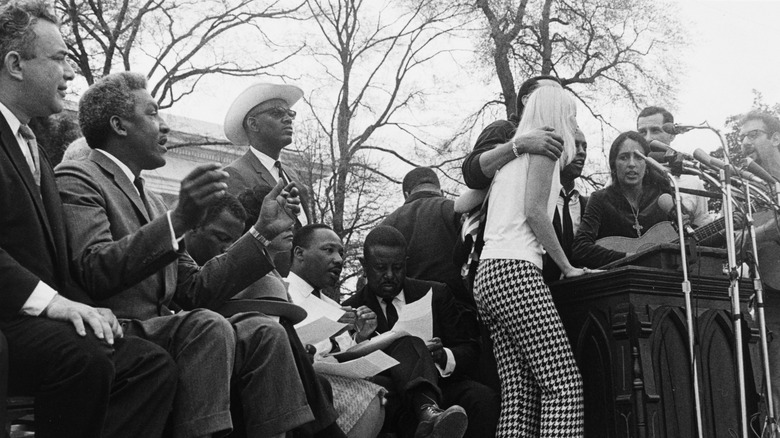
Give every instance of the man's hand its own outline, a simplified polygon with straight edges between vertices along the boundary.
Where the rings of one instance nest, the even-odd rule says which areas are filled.
[[[432,357],[435,363],[442,369],[446,368],[447,362],[447,355],[444,349],[441,339],[437,337],[435,337],[430,340],[426,342],[426,346]]]
[[[276,185],[264,199],[258,219],[255,225],[256,230],[270,241],[283,231],[288,229],[295,224],[295,220],[301,208],[299,192],[293,181],[285,187],[281,178]]]
[[[378,323],[376,314],[371,309],[364,305],[354,310],[355,314],[354,326],[357,331],[355,337],[355,341],[359,343],[369,338],[370,335],[375,332]]]
[[[109,345],[113,345],[114,339],[124,337],[121,326],[111,310],[103,308],[94,308],[90,306],[67,299],[58,294],[52,300],[42,313],[50,319],[69,322],[73,325],[80,336],[86,336],[86,324],[90,327],[98,338],[106,341]]]
[[[227,185],[224,181],[228,178],[228,174],[220,169],[220,165],[212,163],[198,166],[182,180],[180,190],[178,203],[171,216],[174,232],[179,236],[197,226],[206,214],[207,208],[226,193]]]
[[[545,156],[555,161],[561,156],[563,148],[563,139],[558,135],[554,133],[554,129],[549,127],[544,127],[527,132],[513,140],[517,147],[519,152],[523,153],[541,155]]]

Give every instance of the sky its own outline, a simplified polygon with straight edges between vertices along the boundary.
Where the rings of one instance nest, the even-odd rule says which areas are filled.
[[[696,125],[706,122],[718,129],[723,129],[727,116],[743,113],[750,109],[756,90],[763,94],[764,101],[769,104],[780,102],[780,58],[777,54],[780,47],[780,0],[750,1],[676,0],[669,7],[676,8],[677,18],[687,29],[689,37],[687,46],[681,54],[681,74],[678,80],[674,106],[669,107],[679,124]],[[226,80],[203,81],[201,88],[205,91],[171,109],[173,113],[221,124],[233,97],[254,80],[230,78]],[[591,146],[591,156],[588,161],[596,167],[604,162],[604,152],[616,134],[614,130],[602,127],[582,107],[578,117]],[[472,81],[458,85],[457,105],[464,108],[476,108],[496,94],[497,82]],[[718,137],[713,131],[697,130],[679,136],[671,146],[690,154],[697,147],[709,152],[721,147]],[[443,105],[452,105],[451,96],[441,101],[432,101],[418,112],[435,119],[431,124],[443,128],[457,116],[447,119],[447,111],[440,111]],[[633,109],[616,108],[610,117],[611,123],[620,130],[635,129],[635,113]],[[439,81],[448,71],[434,68],[430,70],[431,80]],[[315,87],[302,73],[300,84],[306,92]],[[396,171],[401,176],[409,169]]]
[[[684,62],[684,75],[678,84],[677,108],[673,111],[676,121],[681,124],[698,125],[705,121],[722,130],[726,117],[743,113],[750,109],[754,98],[753,89],[760,91],[766,103],[772,104],[780,102],[780,58],[777,53],[780,46],[780,1],[682,1],[676,2],[680,9],[680,21],[689,24],[690,44]],[[678,137],[674,143],[675,148],[691,153],[697,147],[709,152],[721,146],[717,136],[709,131],[692,131]]]

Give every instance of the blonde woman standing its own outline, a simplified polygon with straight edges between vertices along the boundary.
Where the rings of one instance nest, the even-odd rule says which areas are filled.
[[[476,278],[474,293],[480,315],[491,333],[502,386],[502,409],[496,437],[583,437],[583,414],[582,381],[560,318],[556,310],[549,289],[542,279],[542,256],[546,250],[567,278],[585,274],[588,270],[573,267],[567,259],[556,237],[551,220],[561,186],[559,172],[575,155],[574,134],[577,128],[575,102],[566,90],[558,87],[541,87],[530,95],[514,138],[532,130],[549,126],[563,139],[564,152],[557,162],[541,155],[520,155],[499,170],[492,182],[484,237],[485,243]]]

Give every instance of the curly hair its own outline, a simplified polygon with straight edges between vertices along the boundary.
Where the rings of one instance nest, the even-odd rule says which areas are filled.
[[[4,59],[11,52],[17,52],[24,59],[31,59],[35,57],[34,46],[36,35],[32,28],[40,19],[59,25],[59,21],[49,4],[43,0],[31,0],[29,1],[11,1],[0,8],[0,59]]]
[[[135,98],[132,91],[147,89],[147,78],[141,74],[130,72],[120,72],[105,76],[90,86],[79,101],[79,125],[88,144],[91,148],[98,148],[106,142],[112,131],[110,124],[111,117],[116,116],[128,118],[134,114]]]

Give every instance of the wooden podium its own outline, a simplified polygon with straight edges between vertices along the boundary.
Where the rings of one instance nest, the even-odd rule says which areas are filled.
[[[681,289],[682,276],[678,246],[666,244],[613,263],[609,271],[577,279],[559,281],[551,285],[553,296],[567,332],[584,381],[586,437],[663,437],[674,438],[695,437],[694,401],[683,293]],[[738,391],[728,278],[723,271],[726,258],[725,250],[700,247],[690,259],[689,278],[692,285],[692,301],[699,360],[699,377],[704,437],[736,437],[741,436]],[[758,430],[758,405],[761,373],[758,352],[758,330],[747,310],[749,297],[753,294],[752,281],[743,278],[739,285],[743,316],[743,356],[745,361],[748,415],[752,424],[747,428]]]

